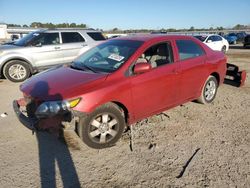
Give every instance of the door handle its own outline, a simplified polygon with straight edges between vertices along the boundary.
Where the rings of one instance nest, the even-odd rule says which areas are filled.
[[[87,46],[87,44],[82,44],[83,47]]]
[[[56,48],[56,50],[61,48],[57,46],[58,47],[54,47],[55,50]]]

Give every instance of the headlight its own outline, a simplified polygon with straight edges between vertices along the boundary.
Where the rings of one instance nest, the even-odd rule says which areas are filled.
[[[37,109],[35,113],[38,118],[43,118],[52,117],[56,115],[63,114],[64,114],[70,111],[71,108],[73,108],[80,102],[81,98],[79,98],[72,100],[54,101],[50,101],[42,103]]]

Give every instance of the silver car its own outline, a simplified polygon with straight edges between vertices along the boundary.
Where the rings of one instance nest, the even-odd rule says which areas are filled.
[[[0,76],[8,79],[14,82],[19,82],[23,81],[33,74],[59,64],[69,63],[75,58],[86,51],[90,48],[98,44],[105,39],[101,32],[90,29],[47,29],[33,32],[27,35],[19,40],[12,43],[0,46]]]

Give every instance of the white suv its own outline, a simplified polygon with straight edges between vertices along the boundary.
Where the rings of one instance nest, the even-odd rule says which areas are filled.
[[[0,76],[8,79],[14,82],[18,82],[23,81],[33,74],[39,71],[44,70],[53,66],[61,64],[69,63],[79,55],[83,53],[92,47],[98,44],[105,39],[101,32],[90,29],[46,29],[36,31],[29,34],[17,41],[13,43],[0,46]]]

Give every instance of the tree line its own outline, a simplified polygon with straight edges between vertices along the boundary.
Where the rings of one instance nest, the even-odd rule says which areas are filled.
[[[33,22],[29,25],[25,24],[24,25],[14,24],[7,24],[8,27],[25,27],[42,28],[86,28],[87,26],[86,24],[80,23],[82,24],[70,23],[58,23],[60,24],[49,23]]]
[[[193,26],[187,29],[179,29],[171,28],[165,29],[167,28],[157,29],[129,29],[123,30],[118,28],[114,28],[110,30],[106,30],[105,32],[110,33],[147,33],[156,31],[167,32],[177,32],[196,31],[223,30],[227,29],[240,30],[250,29],[250,25],[246,25],[238,24],[231,28],[225,28],[221,26],[220,27],[200,28],[196,28]],[[82,23],[81,24],[71,23],[58,23],[60,24],[48,23],[34,22],[29,25],[23,24],[25,25],[13,24],[7,24],[8,27],[24,27],[43,28],[87,28],[87,25]],[[104,31],[101,29],[96,29],[99,30]]]
[[[187,29],[178,29],[172,28],[164,29],[166,28],[156,29],[136,29],[122,30],[118,28],[114,28],[110,30],[109,30],[105,32],[112,33],[150,33],[155,31],[166,32],[179,32],[196,31],[212,31],[216,30],[220,31],[228,29],[237,30],[243,30],[250,29],[250,25],[244,25],[238,24],[231,28],[225,28],[221,26],[219,27],[200,28],[196,28],[193,26]]]

